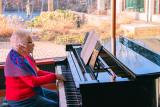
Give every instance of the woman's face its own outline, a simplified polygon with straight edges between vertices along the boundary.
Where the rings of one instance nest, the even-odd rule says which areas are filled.
[[[20,44],[19,47],[19,52],[23,55],[27,55],[33,52],[34,46],[34,44],[31,37],[29,37],[22,43],[24,44]]]

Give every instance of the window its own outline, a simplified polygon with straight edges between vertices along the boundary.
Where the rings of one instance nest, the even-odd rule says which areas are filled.
[[[144,0],[126,0],[126,10],[140,12],[144,12]]]
[[[160,0],[155,0],[154,3],[154,12],[155,14],[159,14],[160,12]]]

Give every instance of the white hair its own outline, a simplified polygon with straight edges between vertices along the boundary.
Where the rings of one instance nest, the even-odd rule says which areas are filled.
[[[13,33],[10,39],[11,48],[15,50],[18,50],[19,46],[19,45],[26,46],[26,44],[29,38],[31,38],[31,36],[30,32],[27,31],[23,29],[19,30],[18,30],[14,32]]]

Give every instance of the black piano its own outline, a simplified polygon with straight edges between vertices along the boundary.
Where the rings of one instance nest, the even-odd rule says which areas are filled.
[[[93,67],[91,62],[85,65],[81,57],[80,58],[80,53],[82,49],[80,45],[71,44],[66,46],[67,56],[66,60],[56,64],[56,71],[63,74],[66,78],[66,82],[59,82],[60,107],[158,107],[158,101],[157,79],[160,75],[160,66],[154,62],[156,61],[151,61],[147,55],[141,54],[145,52],[145,54],[152,52],[146,49],[139,45],[129,40],[122,37],[118,39],[116,47],[117,51],[116,53],[116,57],[111,54],[110,43],[109,41],[101,47],[96,48],[98,52],[94,66]],[[93,55],[89,60],[95,59]],[[155,58],[154,60],[159,60]],[[152,53],[155,54],[157,53]]]

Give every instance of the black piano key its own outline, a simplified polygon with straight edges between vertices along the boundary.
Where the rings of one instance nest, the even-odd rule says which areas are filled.
[[[82,107],[78,104],[68,104],[68,107]]]
[[[78,104],[80,100],[80,97],[71,96],[67,96],[68,97],[66,98],[68,103],[71,99],[72,100],[78,99],[76,100]]]
[[[70,104],[75,105],[79,105],[79,101],[78,101],[71,100],[67,101],[68,106]]]
[[[64,84],[68,86],[64,86],[67,88],[72,87],[74,86],[71,84]]]

